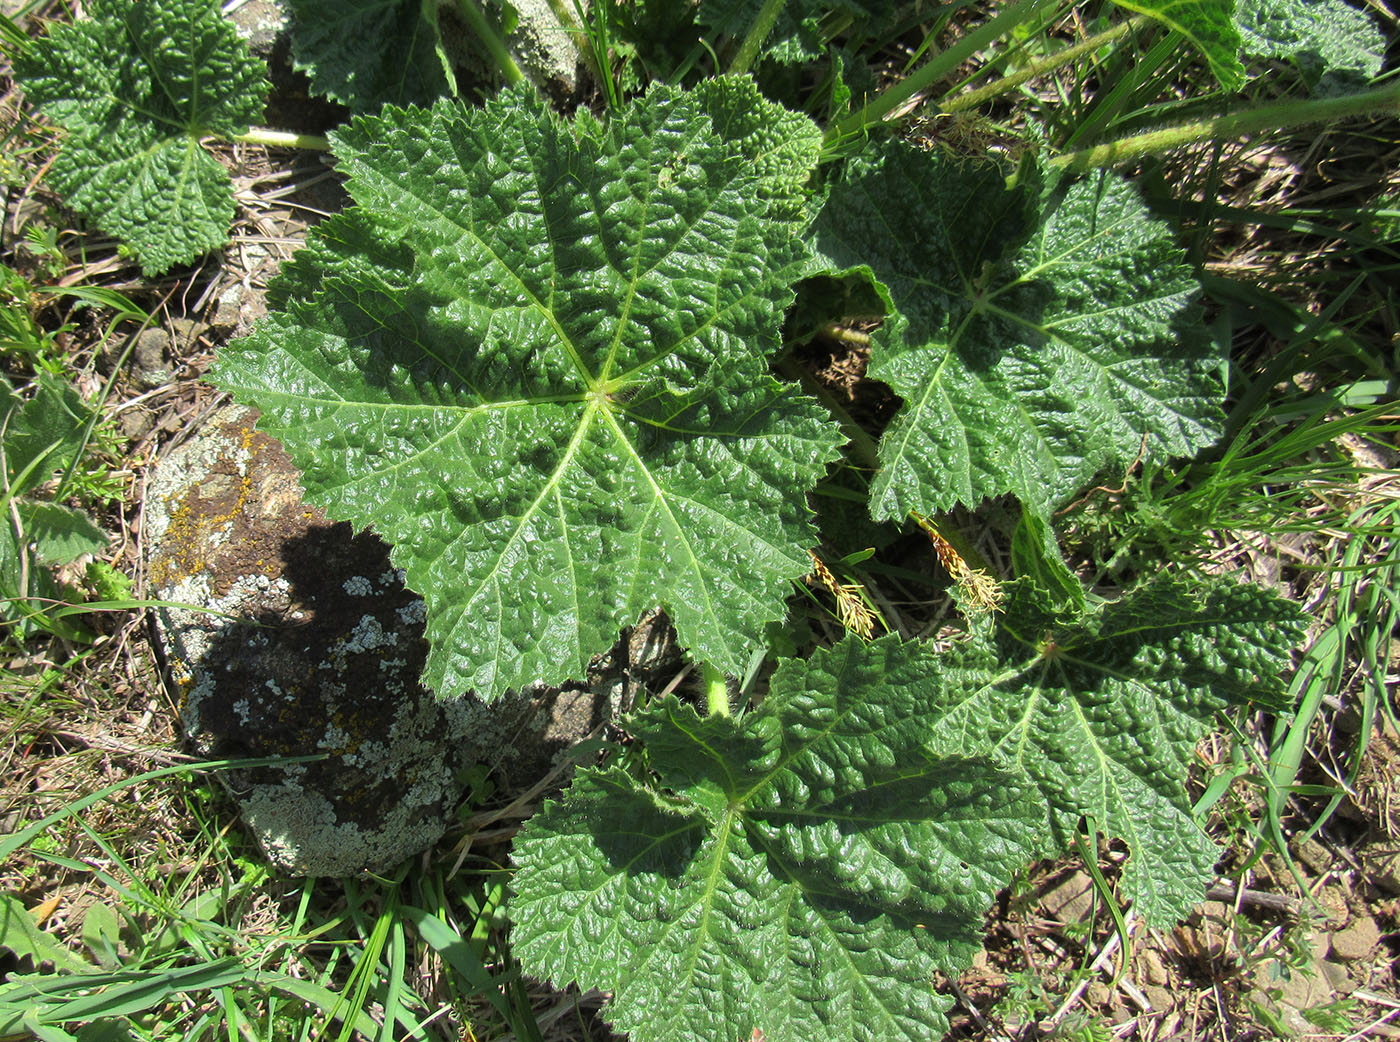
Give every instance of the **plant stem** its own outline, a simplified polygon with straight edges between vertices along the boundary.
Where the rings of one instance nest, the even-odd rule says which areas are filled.
[[[740,75],[746,74],[755,60],[763,43],[771,32],[784,4],[785,0],[766,0],[764,3],[727,70],[729,74]]]
[[[1030,64],[985,86],[956,95],[946,96],[938,102],[942,112],[954,112],[977,106],[1018,86],[1022,83],[1050,72],[1059,67],[1076,61],[1085,54],[1111,44],[1139,27],[1146,19],[1140,14],[1080,42]]]
[[[469,26],[477,35],[480,41],[498,66],[505,81],[509,85],[517,84],[524,78],[518,66],[508,51],[501,36],[488,21],[478,5],[472,0],[456,0],[457,7]]]
[[[789,358],[777,362],[776,368],[783,375],[799,383],[805,392],[822,401],[831,411],[849,440],[849,446],[854,462],[873,471],[879,468],[877,443],[824,386],[811,375],[805,368]]]
[[[599,0],[585,9],[581,0],[572,0],[577,20],[565,10],[563,0],[548,0],[559,22],[566,30],[577,35],[582,34],[586,43],[575,43],[575,52],[582,58],[597,82],[603,89],[608,109],[616,109],[620,104],[617,85],[611,71],[610,55],[611,47],[608,37],[608,12],[605,8],[604,0]],[[589,14],[595,15],[597,25],[589,25]]]
[[[1352,116],[1400,115],[1400,82],[1356,94],[1308,101],[1285,101],[1131,136],[1091,148],[1058,156],[1049,160],[1049,166],[1079,172],[1157,153],[1173,148],[1206,140],[1235,138],[1262,132],[1285,130],[1313,123],[1328,122]]]
[[[328,151],[331,147],[327,138],[321,135],[303,134],[294,132],[273,130],[268,128],[252,127],[245,133],[233,136],[232,140],[239,142],[274,147],[287,147],[318,151]]]
[[[842,120],[828,130],[824,144],[827,148],[878,123],[890,112],[905,101],[950,73],[971,56],[1004,35],[1017,25],[1029,19],[1046,0],[1016,0],[1006,6],[994,17],[954,43],[946,50],[936,55],[902,81],[884,90],[861,109]]]
[[[727,680],[723,673],[707,661],[701,663],[702,674],[705,690],[708,715],[728,717],[730,713]]]

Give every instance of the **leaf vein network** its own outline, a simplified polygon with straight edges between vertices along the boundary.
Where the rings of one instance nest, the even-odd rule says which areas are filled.
[[[499,586],[495,579],[508,552],[520,538],[527,524],[541,509],[542,505],[559,484],[577,452],[592,424],[592,417],[599,411],[596,403],[588,403],[570,442],[555,468],[534,499],[521,513],[513,529],[496,554],[490,570],[468,592],[461,605],[464,612],[489,588],[495,588],[499,598]],[[450,548],[455,546],[471,535],[473,531],[469,528],[460,533],[456,540],[444,543],[435,560],[439,560]],[[495,627],[499,641],[501,627]]]
[[[468,224],[462,224],[459,214],[450,214],[414,190],[412,183],[404,186],[396,182],[395,187],[414,200],[441,222],[442,226],[457,229],[457,243],[469,242],[475,245],[488,260],[510,276],[519,293],[544,319],[554,332],[564,350],[585,382],[590,382],[590,374],[574,343],[562,326],[554,312],[541,301],[517,271],[503,259],[486,238],[471,222],[473,214],[467,213]]]
[[[628,453],[652,490],[654,502],[663,508],[678,538],[685,549],[689,562],[689,569],[695,576],[704,600],[704,613],[718,632],[724,629],[712,602],[709,586],[705,581],[700,559],[690,538],[666,499],[666,493],[656,481],[650,470],[609,410],[598,407],[595,403],[590,403],[589,408],[598,412],[612,429],[617,441]]]

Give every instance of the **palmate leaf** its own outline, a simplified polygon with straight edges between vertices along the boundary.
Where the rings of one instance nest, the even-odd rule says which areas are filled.
[[[985,624],[979,638],[936,661],[927,682],[938,694],[940,713],[927,734],[930,750],[945,753],[990,753],[1005,765],[1025,770],[1040,788],[1060,849],[1067,848],[1083,815],[1105,834],[1125,839],[1131,852],[1120,884],[1147,922],[1165,926],[1186,915],[1202,898],[1219,851],[1193,817],[1186,784],[1197,743],[1210,728],[1216,709],[1247,700],[1277,700],[1276,679],[1303,630],[1298,607],[1259,588],[1219,581],[1195,591],[1174,580],[1157,580],[1072,622],[1047,594],[1025,580],[1009,585],[1005,616]]]
[[[980,947],[984,910],[1045,836],[1043,811],[1018,778],[966,757],[932,759],[923,748],[937,718],[937,693],[926,681],[936,654],[925,646],[889,638],[867,645],[851,636],[833,649],[781,664],[763,704],[740,720],[698,714],[669,697],[624,723],[643,744],[660,777],[644,783],[618,767],[581,772],[562,801],[550,804],[529,820],[514,846],[513,947],[527,968],[555,980],[613,992],[608,1018],[639,1041],[765,1038],[932,1042],[944,1036],[946,1002],[931,989],[934,972],[957,973]]]
[[[1293,62],[1312,86],[1324,90],[1367,83],[1379,74],[1385,60],[1386,38],[1369,14],[1341,0],[1241,0],[1234,13],[1247,54]]]
[[[261,117],[267,89],[264,66],[252,56],[213,0],[93,0],[84,6],[88,17],[75,25],[57,27],[17,56],[14,65],[28,99],[69,133],[48,175],[67,202],[102,229],[131,245],[146,275],[158,274],[226,243],[234,211],[232,187],[223,166],[199,144],[202,137],[239,135]]]
[[[1118,6],[1147,15],[1183,35],[1206,61],[1216,79],[1226,91],[1237,91],[1244,83],[1244,69],[1238,58],[1241,44],[1240,32],[1232,17],[1235,7],[1235,0],[1113,0]]]
[[[875,338],[868,374],[889,384],[905,402],[881,440],[870,508],[875,519],[903,519],[910,509],[929,514],[1011,492],[1043,517],[1106,467],[1127,465],[1144,445],[1156,455],[1190,455],[1219,437],[1222,359],[1201,332],[1193,300],[1199,289],[1163,224],[1150,219],[1131,186],[1107,173],[1038,196],[1029,187],[1007,190],[1000,170],[893,143],[868,158],[852,161],[817,221],[816,243],[830,273],[867,272],[894,311]]]
[[[718,134],[701,98],[658,88],[603,126],[585,113],[565,124],[529,91],[506,92],[476,111],[452,102],[360,118],[335,141],[357,208],[323,226],[289,271],[288,308],[222,354],[214,380],[263,412],[261,426],[281,439],[304,474],[308,495],[334,516],[377,530],[426,602],[431,649],[424,680],[444,696],[475,689],[488,699],[537,677],[553,683],[582,675],[588,660],[615,640],[618,627],[659,603],[696,656],[740,673],[768,622],[782,616],[789,582],[810,569],[806,549],[814,540],[805,496],[834,457],[841,438],[822,409],[767,372],[790,286],[806,263],[796,218],[780,215],[810,167],[758,168],[747,133],[732,141]]]
[[[452,92],[452,85],[439,53],[441,43],[436,2],[425,5],[424,0],[290,0],[292,50],[297,69],[307,73],[314,90],[357,111],[369,111],[385,104],[426,104]]]

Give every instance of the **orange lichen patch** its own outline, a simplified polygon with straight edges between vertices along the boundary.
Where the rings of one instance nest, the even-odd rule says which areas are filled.
[[[281,546],[290,530],[324,520],[319,512],[302,504],[296,472],[279,443],[254,428],[251,420],[226,425],[216,433],[215,449],[209,458],[199,462],[202,472],[191,476],[176,497],[167,500],[168,524],[150,561],[150,578],[158,592],[168,592],[174,585],[201,574],[210,578],[210,594],[221,597],[242,576],[255,575],[275,578],[282,573]]]
[[[191,691],[195,683],[194,673],[182,659],[172,658],[169,664],[169,673],[178,697],[178,709],[182,714],[186,709]]]

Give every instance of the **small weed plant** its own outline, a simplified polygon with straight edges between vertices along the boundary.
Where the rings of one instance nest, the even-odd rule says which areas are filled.
[[[894,85],[878,91],[867,58],[910,28],[893,8],[705,2],[681,12],[597,5],[579,32],[607,106],[562,117],[534,88],[516,84],[466,104],[432,4],[343,3],[414,40],[344,65],[298,3],[299,62],[360,113],[329,138],[354,206],[319,225],[281,274],[273,315],[221,353],[211,380],[259,412],[302,470],[308,498],[332,516],[377,531],[427,605],[428,684],[446,699],[574,679],[647,609],[661,604],[709,682],[701,704],[668,694],[635,708],[619,722],[630,741],[537,811],[515,840],[508,907],[514,952],[533,975],[609,993],[608,1019],[639,1042],[703,1039],[938,1040],[949,1004],[929,984],[970,964],[992,896],[1034,859],[1082,848],[1085,831],[1127,844],[1118,893],[1152,926],[1173,924],[1201,899],[1220,853],[1199,825],[1187,787],[1197,742],[1229,706],[1282,704],[1282,672],[1303,631],[1300,610],[1266,590],[1147,561],[1092,589],[1065,564],[1056,527],[1063,510],[1104,476],[1196,456],[1226,435],[1227,351],[1203,324],[1201,280],[1167,224],[1109,164],[1195,140],[1392,109],[1400,92],[1367,82],[1379,72],[1379,33],[1364,17],[1346,20],[1321,50],[1317,11],[1286,4],[1125,3],[1090,43],[1038,52],[1018,42],[1062,6],[1023,0],[963,26]],[[245,137],[262,104],[262,74],[206,0],[92,0],[88,20],[21,46],[15,66],[32,100],[70,135],[51,174],[57,187],[131,245],[148,273],[191,259],[223,239],[232,209],[225,176],[201,145],[210,134]],[[791,589],[820,555],[859,560],[877,524],[925,531],[954,582],[967,632],[949,648],[858,625],[839,640],[778,660],[759,697],[734,699],[724,679],[750,677],[779,638]],[[1139,73],[1002,146],[989,123],[965,120],[954,148],[902,140],[886,117],[924,90],[951,116],[1076,62],[1130,63]],[[898,396],[892,420],[869,431],[798,370],[790,347],[824,333],[863,342],[870,376]],[[1208,104],[1248,82],[1240,54],[1294,63],[1310,97],[1203,117]],[[996,498],[1018,504],[1007,575],[993,575],[947,518]],[[1170,127],[1147,130],[1164,80],[1201,61],[1214,79]],[[498,52],[493,20],[467,2],[454,9]],[[947,88],[980,55],[991,82]],[[664,46],[637,26],[649,17],[675,23]],[[94,54],[114,46],[125,58],[90,77]],[[856,498],[863,526],[824,508]]]

